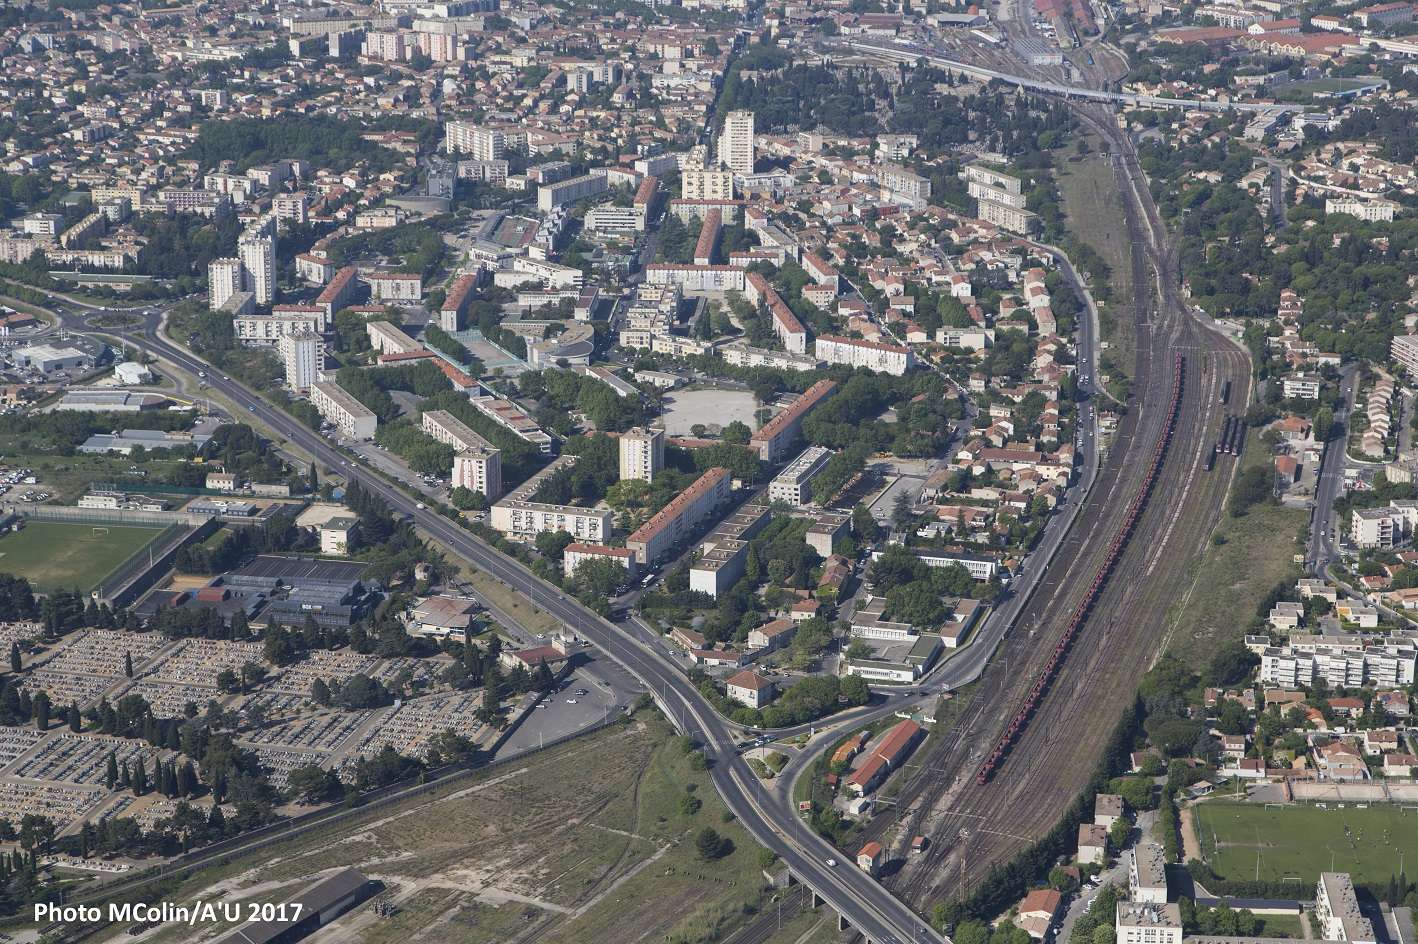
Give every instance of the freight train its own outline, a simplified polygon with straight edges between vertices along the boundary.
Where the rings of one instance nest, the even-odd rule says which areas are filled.
[[[1122,526],[1114,537],[1105,560],[1095,575],[1087,593],[1076,609],[1065,632],[1045,666],[1036,679],[1025,701],[977,773],[977,784],[986,785],[1003,764],[1010,750],[1023,732],[1057,674],[1072,644],[1085,623],[1092,608],[1098,599],[1138,521],[1160,473],[1162,463],[1174,432],[1181,404],[1185,371],[1185,358],[1179,354],[1174,359],[1174,374],[1170,405],[1164,427],[1158,439],[1142,486],[1132,501]]]

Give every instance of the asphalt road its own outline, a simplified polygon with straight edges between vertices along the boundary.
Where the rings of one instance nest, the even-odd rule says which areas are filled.
[[[638,678],[679,730],[700,742],[711,763],[711,778],[728,807],[754,838],[777,854],[789,867],[796,878],[818,894],[875,944],[939,941],[943,938],[905,904],[849,862],[838,860],[840,853],[806,827],[796,813],[774,800],[737,753],[733,729],[704,701],[685,676],[661,655],[634,642],[619,627],[600,618],[437,512],[419,507],[417,501],[335,449],[329,441],[163,337],[159,331],[161,312],[154,308],[144,312],[142,346],[188,373],[208,372],[207,385],[251,413],[318,463],[384,499],[391,511],[410,514],[420,530],[576,630],[601,652]],[[60,312],[67,325],[75,330],[91,330],[83,323],[87,314],[67,309]]]

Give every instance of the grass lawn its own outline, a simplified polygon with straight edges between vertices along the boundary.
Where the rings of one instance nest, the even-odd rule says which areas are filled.
[[[1261,880],[1282,881],[1298,877],[1297,897],[1308,896],[1322,871],[1350,872],[1356,884],[1386,883],[1399,869],[1400,852],[1418,859],[1418,812],[1392,804],[1372,804],[1362,809],[1348,803],[1344,809],[1300,805],[1272,806],[1209,800],[1194,806],[1199,842],[1208,866],[1225,879],[1243,880],[1255,878],[1258,869]]]
[[[1241,637],[1259,604],[1280,581],[1302,576],[1302,568],[1293,562],[1294,555],[1305,550],[1296,539],[1308,521],[1308,511],[1269,504],[1253,506],[1244,517],[1223,516],[1216,530],[1224,544],[1210,543],[1189,570],[1190,585],[1179,595],[1166,620],[1167,639],[1163,649],[1169,647],[1184,655],[1195,655],[1200,666],[1217,642]],[[1270,463],[1270,454],[1255,431],[1251,431],[1242,460],[1245,466]]]
[[[0,536],[0,571],[26,577],[41,591],[73,587],[85,591],[90,590],[127,558],[156,537],[163,529],[125,526],[109,526],[107,534],[94,535],[94,525],[46,521],[30,521],[19,531]]]
[[[1109,348],[1103,352],[1101,367],[1110,378],[1107,388],[1115,396],[1123,400],[1134,369],[1136,340],[1135,333],[1132,246],[1128,233],[1126,218],[1109,157],[1100,150],[1104,142],[1092,134],[1081,137],[1089,147],[1088,153],[1078,160],[1071,159],[1059,162],[1056,180],[1069,233],[1098,253],[1109,268],[1107,282],[1111,291],[1106,301],[1099,299],[1101,339]],[[1096,298],[1100,287],[1095,280],[1093,287]]]

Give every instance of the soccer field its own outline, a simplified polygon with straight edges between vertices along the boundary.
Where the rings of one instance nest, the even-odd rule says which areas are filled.
[[[26,577],[40,592],[73,587],[85,592],[94,588],[124,560],[158,536],[160,528],[124,526],[98,526],[101,532],[95,533],[95,525],[50,521],[28,521],[20,532],[9,532],[0,537],[0,571]]]
[[[1261,880],[1280,881],[1298,879],[1297,886],[1309,888],[1323,871],[1350,872],[1356,884],[1386,882],[1399,871],[1402,852],[1404,868],[1418,868],[1418,810],[1394,804],[1370,804],[1365,809],[1348,802],[1342,809],[1331,803],[1328,809],[1299,804],[1283,806],[1213,801],[1194,806],[1197,838],[1207,864],[1221,877],[1231,880],[1255,879],[1258,870]]]

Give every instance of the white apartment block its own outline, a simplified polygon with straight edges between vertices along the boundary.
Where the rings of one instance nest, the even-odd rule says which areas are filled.
[[[324,320],[320,310],[312,307],[303,307],[298,310],[278,310],[269,315],[245,315],[234,318],[233,328],[236,339],[245,346],[274,346],[282,336],[299,331],[322,332]]]
[[[785,352],[753,347],[740,339],[720,346],[720,354],[726,363],[732,366],[749,367],[767,367],[787,370],[804,371],[818,370],[823,363],[814,355]]]
[[[625,546],[636,553],[637,559],[648,565],[658,560],[678,544],[707,516],[722,504],[729,496],[732,485],[732,477],[726,468],[716,467],[707,471],[635,531],[627,537]]]
[[[308,200],[304,192],[295,194],[286,194],[275,196],[272,200],[272,214],[278,220],[286,220],[299,225],[303,225],[308,222]]]
[[[749,175],[753,173],[755,164],[755,130],[754,113],[746,110],[734,110],[727,115],[718,141],[717,157],[719,162],[737,174]]]
[[[1314,915],[1323,929],[1323,936],[1326,940],[1348,942],[1352,944],[1373,944],[1377,939],[1373,925],[1361,912],[1352,880],[1348,873],[1323,872],[1317,884]]]
[[[1183,927],[1178,903],[1120,902],[1116,906],[1115,938],[1116,944],[1181,944],[1183,937]]]
[[[415,273],[385,272],[361,272],[357,278],[369,286],[372,298],[377,301],[399,301],[418,302],[422,297],[422,277]]]
[[[424,346],[398,327],[386,321],[374,321],[366,323],[366,330],[372,349],[380,354],[403,354],[421,350]]]
[[[1131,897],[1134,902],[1164,905],[1168,902],[1168,887],[1165,866],[1166,859],[1163,847],[1156,842],[1142,841],[1135,846],[1129,869],[1129,884]]]
[[[450,488],[462,487],[483,494],[487,499],[495,501],[501,494],[502,488],[500,462],[500,450],[493,448],[480,448],[475,451],[461,452],[455,455],[452,466]]]
[[[1392,222],[1398,204],[1384,200],[1364,200],[1349,198],[1331,199],[1325,201],[1325,215],[1340,214],[1352,216],[1368,222]]]
[[[814,500],[810,483],[825,467],[833,455],[832,450],[819,446],[810,446],[801,453],[769,483],[769,497],[771,501],[781,501],[796,506],[805,506]]]
[[[452,487],[462,486],[472,491],[479,491],[490,500],[496,500],[502,493],[500,450],[448,411],[434,410],[423,413],[421,421],[421,430],[437,441],[453,447],[456,451],[452,474]]]
[[[582,541],[600,543],[609,538],[613,530],[614,514],[609,508],[600,509],[558,505],[535,501],[535,497],[545,478],[576,463],[577,456],[564,454],[491,507],[490,525],[505,535],[531,539],[543,532],[563,531]]]
[[[213,310],[220,310],[230,298],[243,290],[244,274],[241,260],[236,258],[218,258],[209,262],[209,307]]]
[[[734,199],[734,176],[732,171],[713,169],[685,170],[681,177],[682,198],[690,200],[708,200],[725,201]]]
[[[1412,376],[1418,376],[1418,335],[1398,335],[1391,340],[1391,356]]]
[[[619,479],[624,480],[632,479],[650,482],[664,467],[665,433],[663,429],[637,427],[623,433],[619,440]]]
[[[902,376],[915,365],[914,353],[909,348],[890,344],[828,335],[819,337],[815,340],[815,353],[817,358],[830,364],[842,364],[870,369],[896,376]]]
[[[1401,511],[1391,508],[1369,508],[1367,509],[1354,509],[1351,514],[1350,541],[1357,549],[1390,549],[1404,542],[1406,519]]]
[[[1335,688],[1357,688],[1371,682],[1380,686],[1412,685],[1418,665],[1418,650],[1413,649],[1411,641],[1366,646],[1359,650],[1335,647],[1321,647],[1306,651],[1294,646],[1270,647],[1262,651],[1259,679],[1264,684],[1290,688],[1310,687],[1319,677]]]
[[[932,187],[930,180],[901,165],[887,163],[880,165],[877,173],[878,181],[882,189],[891,195],[904,198],[915,204],[923,204],[931,197]]]
[[[967,185],[971,183],[978,183],[1014,194],[1022,194],[1022,180],[1016,177],[992,170],[986,167],[972,164],[966,167],[965,174]]]
[[[238,241],[238,255],[246,275],[246,288],[254,294],[258,304],[269,305],[275,300],[276,274],[276,239],[273,231],[275,225],[265,226],[257,224],[242,234]]]
[[[277,342],[277,351],[283,363],[287,388],[296,393],[307,393],[316,381],[323,366],[323,341],[319,335],[306,329],[281,336]]]
[[[978,200],[977,218],[1016,234],[1027,235],[1034,229],[1037,216],[1030,211],[987,199]]]
[[[978,200],[986,200],[1000,203],[1018,209],[1024,209],[1026,205],[1026,197],[1022,194],[995,187],[980,181],[970,180],[967,185],[968,195]]]
[[[604,170],[540,186],[537,192],[538,208],[543,214],[563,205],[574,203],[586,198],[599,195],[609,189],[608,178]]]
[[[315,381],[310,388],[310,401],[325,419],[337,427],[341,434],[347,437],[360,440],[368,440],[374,437],[378,423],[376,415],[333,381]]]
[[[479,161],[494,161],[503,159],[506,147],[506,137],[503,131],[467,122],[453,121],[445,124],[445,150],[451,153],[459,153],[469,159]]]

